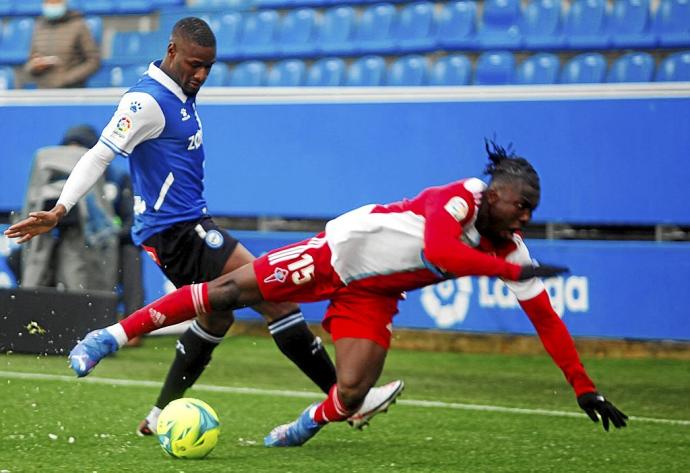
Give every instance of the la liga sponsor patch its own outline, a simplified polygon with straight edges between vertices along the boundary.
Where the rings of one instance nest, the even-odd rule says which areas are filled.
[[[454,196],[447,202],[444,208],[453,218],[460,222],[467,216],[469,209],[467,202],[462,198],[458,196]]]

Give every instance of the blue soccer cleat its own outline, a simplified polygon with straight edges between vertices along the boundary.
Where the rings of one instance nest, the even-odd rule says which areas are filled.
[[[311,417],[310,412],[318,403],[310,405],[294,422],[276,427],[263,439],[266,447],[284,447],[301,446],[316,434],[323,426],[315,422]]]
[[[70,367],[74,370],[78,377],[83,377],[90,373],[102,358],[118,350],[119,346],[115,338],[106,329],[100,329],[88,333],[85,338],[76,345],[69,354],[69,359]]]

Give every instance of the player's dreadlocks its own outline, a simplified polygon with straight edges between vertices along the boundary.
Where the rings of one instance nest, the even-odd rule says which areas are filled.
[[[172,34],[173,38],[178,36],[189,40],[202,47],[216,47],[216,39],[214,33],[205,21],[196,17],[187,17],[177,21],[173,28]]]
[[[525,159],[516,155],[512,148],[512,144],[505,148],[499,145],[493,140],[485,139],[485,147],[488,154],[489,162],[485,169],[484,174],[491,176],[491,180],[506,181],[522,180],[538,191],[540,190],[540,183],[538,174],[530,163]]]

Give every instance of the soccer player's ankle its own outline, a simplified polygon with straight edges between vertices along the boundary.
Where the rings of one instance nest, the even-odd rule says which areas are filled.
[[[125,345],[129,340],[129,338],[124,329],[122,325],[118,322],[110,326],[105,329],[109,334],[113,336],[117,343],[119,348]]]

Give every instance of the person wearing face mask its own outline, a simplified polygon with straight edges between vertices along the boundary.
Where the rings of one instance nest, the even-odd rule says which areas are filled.
[[[67,0],[44,0],[42,6],[42,16],[35,22],[29,57],[24,69],[24,82],[35,83],[37,88],[53,88],[84,87],[87,79],[97,71],[100,65],[100,54],[99,49],[81,13],[67,9]]]

